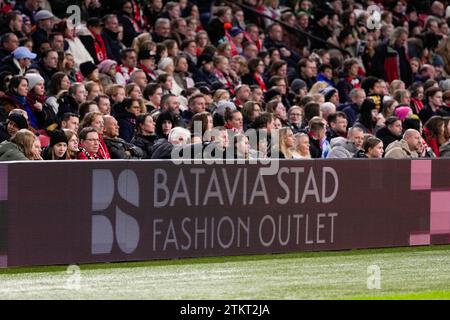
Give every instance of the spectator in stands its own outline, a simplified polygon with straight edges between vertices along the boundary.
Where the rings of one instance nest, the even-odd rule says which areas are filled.
[[[101,33],[101,35],[105,45],[107,54],[107,58],[114,60],[117,62],[121,62],[121,56],[120,51],[124,48],[124,44],[118,39],[119,33],[119,22],[117,16],[114,14],[109,14],[104,17],[104,27]]]
[[[13,33],[6,33],[1,36],[0,41],[0,47],[1,45],[0,52],[0,60],[3,59],[8,56],[15,50],[19,47],[19,40],[17,36]]]
[[[20,129],[16,134],[10,141],[5,141],[0,144],[0,161],[23,161],[32,160],[39,157],[40,150],[36,148],[35,141],[39,139],[30,131],[26,129]]]
[[[182,56],[179,56],[174,58],[174,67],[175,69],[173,75],[173,79],[179,87],[183,90],[194,87],[194,80],[192,79],[192,75],[188,70],[188,62],[186,57]]]
[[[189,126],[194,115],[200,113],[205,112],[206,108],[206,100],[203,94],[199,93],[190,97],[188,101],[188,110],[184,111],[183,110],[182,117],[187,127],[188,126]]]
[[[432,116],[425,124],[423,130],[424,137],[426,142],[428,146],[430,146],[436,157],[440,157],[440,147],[447,142],[446,136],[446,132],[445,121],[443,117],[437,116]]]
[[[134,72],[137,65],[137,55],[135,50],[133,49],[125,49],[121,51],[121,65],[117,66],[116,81],[117,83],[125,86],[130,79],[132,73]]]
[[[107,52],[106,48],[105,43],[101,35],[103,29],[103,25],[100,19],[96,17],[93,17],[88,19],[84,33],[79,35],[79,38],[83,44],[87,51],[93,59],[93,62],[97,65],[103,61],[107,59]]]
[[[219,42],[225,35],[225,25],[228,24],[231,28],[232,16],[232,9],[228,7],[221,7],[216,11],[215,15],[208,24],[206,28],[210,40],[213,45],[217,46]]]
[[[294,135],[291,129],[286,127],[284,128],[279,129],[279,135],[278,144],[274,145],[271,153],[272,157],[274,156],[278,156],[278,158],[283,159],[293,159],[293,149],[295,145],[295,140]]]
[[[143,97],[146,101],[146,103],[147,111],[150,112],[154,110],[160,109],[161,100],[163,95],[163,91],[161,85],[155,83],[151,83],[146,86],[146,87],[143,92]]]
[[[2,34],[13,33],[17,36],[18,39],[26,38],[23,32],[22,33],[23,23],[22,13],[17,10],[13,10],[15,11],[11,11],[6,14],[4,30],[3,30]]]
[[[160,139],[166,139],[167,141],[168,135],[169,133],[172,128],[176,127],[176,123],[172,112],[163,112],[161,113],[160,113],[156,121],[155,128],[155,132],[159,140]]]
[[[118,104],[119,104],[125,99],[126,95],[125,87],[121,85],[117,84],[108,87],[106,94],[110,97],[113,108]]]
[[[311,158],[321,158],[324,150],[323,145],[324,140],[326,140],[326,128],[323,119],[319,117],[315,117],[309,121],[308,130],[308,135],[309,137]]]
[[[81,130],[79,134],[80,145],[82,146],[82,136],[81,132],[86,128],[90,127],[95,129],[98,134],[99,145],[95,152],[97,158],[102,159],[110,159],[109,153],[105,143],[103,139],[103,134],[104,124],[103,115],[99,112],[91,112],[86,114],[81,123],[79,129]],[[93,146],[93,144],[89,144],[89,146]]]
[[[152,38],[154,42],[158,43],[162,43],[163,41],[171,39],[171,27],[170,20],[166,18],[158,18],[155,23],[154,28],[154,32],[151,33]]]
[[[443,94],[441,89],[439,88],[432,87],[432,88],[427,89],[425,93],[426,104],[424,108],[419,112],[419,116],[423,124],[425,124],[431,117],[435,116],[442,105],[443,104],[443,100],[442,98]]]
[[[375,137],[371,136],[370,136],[364,141],[363,145],[363,149],[364,153],[358,153],[357,159],[358,158],[364,158],[373,159],[382,158],[383,154],[383,142],[379,139]]]
[[[29,73],[24,76],[28,81],[28,91],[26,99],[26,103],[24,105],[25,108],[29,107],[30,108],[27,112],[30,120],[30,124],[33,128],[37,130],[48,129],[50,130],[56,128],[57,124],[56,114],[54,112],[51,106],[48,105],[44,102],[48,99],[45,94],[44,79],[38,74]]]
[[[301,132],[294,134],[294,140],[295,138],[294,147],[292,153],[292,159],[311,159],[310,149],[309,138],[307,134],[302,132]]]
[[[49,35],[53,28],[54,24],[55,18],[53,14],[47,10],[41,10],[34,14],[34,20],[36,23],[37,28],[35,30],[31,35],[34,45],[33,51],[38,53],[39,49],[39,45],[43,42],[48,42]]]
[[[61,129],[66,129],[74,131],[75,133],[78,132],[79,128],[79,115],[74,113],[65,113],[62,115],[61,122]]]
[[[108,115],[103,117],[105,123],[104,128],[103,134],[104,140],[109,152],[111,159],[138,159],[142,158],[144,154],[142,150],[138,147],[132,144],[127,142],[119,137],[119,126],[117,120],[113,117]]]
[[[57,72],[58,62],[58,53],[52,49],[48,49],[42,53],[41,58],[38,62],[31,65],[30,68],[38,70],[39,73],[44,79],[47,90],[48,86],[53,75]]]
[[[329,114],[326,118],[329,126],[329,128],[327,131],[327,138],[330,143],[332,139],[336,137],[347,137],[347,126],[348,124],[346,114],[340,111]]]
[[[139,35],[140,27],[138,26],[138,22],[134,19],[133,12],[133,6],[132,1],[128,0],[121,0],[119,3],[119,10],[117,15],[119,22],[123,27],[123,42],[126,47],[130,47],[133,40],[135,38]]]
[[[13,109],[8,115],[6,122],[0,124],[0,143],[6,140],[10,140],[20,129],[28,129],[27,114],[23,110],[19,109]]]
[[[216,76],[213,71],[214,71],[213,57],[211,55],[207,54],[203,54],[198,57],[197,64],[198,71],[193,74],[193,79],[196,83],[199,82],[204,82],[211,86],[215,83],[219,82],[219,80]]]
[[[143,158],[148,160],[151,156],[151,151],[157,137],[155,133],[155,123],[151,114],[147,113],[143,114],[139,114],[136,118],[136,131],[131,143],[136,146],[140,148],[143,152]]]
[[[79,151],[79,142],[78,137],[75,131],[69,129],[65,129],[63,130],[66,136],[68,142],[67,145],[67,152],[69,159],[74,160],[77,158],[77,155]]]
[[[169,130],[167,135],[167,139],[159,139],[155,144],[152,149],[152,154],[151,159],[170,159],[172,155],[172,151],[175,147],[179,149],[189,143],[191,138],[189,130],[183,128],[177,127]],[[162,113],[158,118],[161,117]],[[158,121],[157,126],[158,128]]]
[[[403,131],[402,128],[402,122],[399,118],[395,116],[392,116],[387,118],[385,124],[386,126],[382,128],[376,133],[376,137],[383,141],[383,145],[386,152],[387,147],[393,142],[401,140]]]
[[[301,81],[302,79],[307,85],[308,89],[311,89],[313,85],[316,81],[316,79],[314,75],[314,68],[316,67],[316,63],[314,60],[306,59],[308,58],[304,58],[299,61],[298,66],[298,70]]]
[[[249,140],[247,136],[241,133],[233,135],[233,144],[234,148],[233,153],[235,159],[249,159],[250,155],[250,153]]]
[[[409,87],[412,83],[412,72],[406,50],[406,45],[408,37],[408,30],[402,27],[397,27],[392,34],[389,40],[379,45],[373,58],[374,74],[378,77],[384,79],[390,83],[394,80],[401,79]]]
[[[244,105],[242,109],[243,121],[243,130],[246,131],[250,128],[251,128],[255,119],[255,118],[259,116],[262,110],[261,104],[257,102],[253,101],[247,101]]]
[[[77,159],[82,160],[96,160],[103,159],[99,153],[100,144],[100,140],[99,135],[96,129],[91,127],[87,127],[82,129],[79,135],[80,142],[80,146],[79,151],[77,155]]]
[[[13,51],[11,55],[6,57],[2,60],[2,64],[0,67],[0,72],[7,71],[11,72],[14,75],[19,75],[23,76],[31,64],[31,61],[35,59],[37,55],[31,52],[28,48],[24,47],[19,47]]]
[[[106,59],[98,65],[99,74],[99,78],[102,84],[102,85],[105,89],[114,84],[117,84],[116,76],[117,72],[116,68],[118,64],[115,60]]]
[[[264,93],[265,91],[266,93],[267,89],[264,77],[265,65],[262,59],[258,58],[255,58],[248,61],[248,63],[249,73],[248,73],[242,77],[242,83],[249,85],[258,85]]]
[[[69,160],[70,158],[68,151],[68,142],[65,132],[59,129],[50,132],[50,143],[48,147],[43,150],[42,158],[45,160]]]
[[[114,115],[118,122],[120,128],[119,133],[119,137],[123,139],[127,142],[130,142],[134,135],[136,123],[136,117],[141,111],[143,102],[141,99],[125,98],[118,109],[118,112]]]
[[[69,79],[67,75],[63,72],[56,72],[52,77],[48,86],[48,90],[47,95],[48,97],[45,103],[52,107],[55,114],[58,114],[59,106],[58,100],[62,95],[65,91],[69,90],[71,84]]]
[[[110,115],[111,113],[111,105],[109,97],[107,95],[103,94],[100,93],[94,100],[94,101],[97,105],[100,112],[104,115]]]
[[[67,93],[63,94],[58,100],[59,107],[58,112],[58,116],[60,116],[67,112],[72,113],[79,114],[79,105],[87,101],[87,92],[85,86],[81,83],[73,83],[70,87]]]
[[[361,111],[357,122],[353,125],[361,128],[365,133],[375,134],[384,124],[384,118],[380,115],[376,106],[372,99],[365,99],[361,107]]]
[[[402,140],[397,140],[391,143],[386,149],[385,158],[398,159],[418,158],[418,151],[421,149],[422,145],[420,134],[417,130],[409,129],[404,132]]]

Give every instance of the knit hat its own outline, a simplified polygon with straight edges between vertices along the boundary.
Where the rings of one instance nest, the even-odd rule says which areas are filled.
[[[314,20],[317,22],[321,20],[326,16],[328,16],[328,12],[324,10],[316,10],[314,13]]]
[[[243,30],[241,28],[237,27],[234,27],[230,29],[229,33],[231,37],[233,37],[237,36],[242,33],[243,33]]]
[[[41,81],[45,82],[44,78],[39,74],[35,73],[28,73],[24,75],[26,76],[25,77],[28,81],[28,89],[31,90]]]
[[[99,72],[102,73],[106,73],[110,70],[113,65],[117,65],[118,63],[116,61],[109,59],[102,61],[98,66]]]
[[[277,96],[281,96],[282,95],[280,91],[279,90],[275,88],[270,88],[264,95],[264,100],[266,103],[270,101]]]
[[[151,54],[151,51],[149,50],[140,50],[138,56],[138,60],[155,59],[156,56]]]
[[[394,111],[394,115],[398,117],[402,121],[406,119],[411,112],[412,114],[412,111],[410,107],[406,106],[398,106]]]
[[[433,57],[432,63],[434,67],[439,66],[444,66],[444,61],[441,55],[435,54]]]
[[[300,79],[295,79],[291,84],[290,88],[293,93],[298,94],[299,90],[302,89],[307,88],[307,86],[306,82]]]
[[[50,142],[49,147],[51,147],[59,143],[63,142],[67,144],[68,142],[67,137],[64,132],[64,131],[56,129],[57,130],[52,131],[49,133],[50,137]]]
[[[158,69],[163,71],[163,70],[171,64],[173,65],[173,62],[172,58],[168,57],[164,57],[166,58],[162,58],[159,62],[158,65]]]
[[[94,63],[90,61],[87,61],[80,64],[80,70],[83,76],[84,77],[86,78],[91,74],[97,69],[97,67]]]
[[[225,111],[228,107],[231,111],[236,110],[236,105],[232,102],[224,100],[218,102],[215,112],[221,115],[222,116],[224,116],[225,112]]]
[[[19,129],[26,129],[28,128],[28,124],[26,118],[23,116],[19,114],[15,113],[8,115],[7,119],[15,123],[16,125]]]
[[[318,92],[325,96],[325,101],[328,102],[331,98],[337,91],[335,88],[331,87],[328,87],[323,89]]]
[[[213,57],[211,55],[207,54],[202,54],[198,57],[197,62],[197,67],[201,67],[203,65],[213,61]]]

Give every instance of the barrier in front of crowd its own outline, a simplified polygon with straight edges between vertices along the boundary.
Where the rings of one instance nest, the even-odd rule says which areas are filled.
[[[9,163],[0,165],[0,263],[2,267],[164,259],[187,257],[262,254],[307,251],[337,250],[439,244],[450,244],[450,160],[350,160],[280,161],[276,174],[268,175],[262,170],[266,165],[250,164],[175,164],[169,161],[86,161]]]

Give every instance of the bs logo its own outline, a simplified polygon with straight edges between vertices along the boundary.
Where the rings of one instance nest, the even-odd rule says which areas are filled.
[[[118,203],[124,203],[128,206],[139,207],[139,183],[136,174],[130,170],[125,170],[120,173],[116,183],[111,170],[95,169],[92,174],[92,235],[91,254],[104,254],[111,253],[115,241],[122,252],[129,254],[133,253],[137,247],[140,236],[140,231],[138,223],[134,218],[126,213],[119,207]],[[113,215],[110,214],[113,210]],[[108,215],[113,218],[108,218]]]

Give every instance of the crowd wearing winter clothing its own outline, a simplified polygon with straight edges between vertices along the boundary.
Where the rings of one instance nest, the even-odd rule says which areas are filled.
[[[343,158],[387,158],[400,159],[450,157],[450,1],[272,0],[223,1],[219,0],[164,0],[75,1],[81,10],[81,22],[73,21],[66,8],[74,3],[62,0],[21,0],[2,4],[0,15],[0,161],[45,160],[164,159],[183,157],[261,159],[270,157],[288,159]],[[370,16],[369,3],[380,7],[380,16]]]

